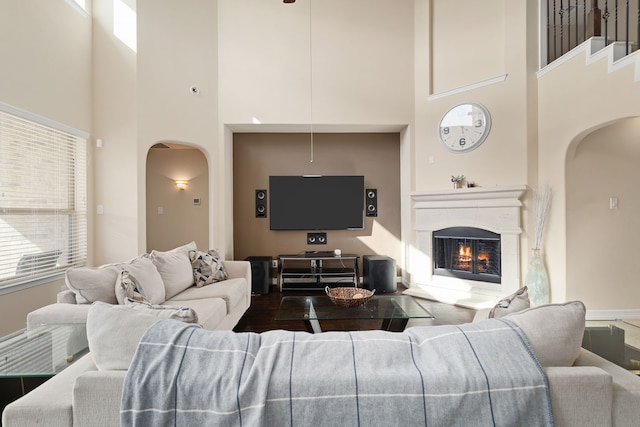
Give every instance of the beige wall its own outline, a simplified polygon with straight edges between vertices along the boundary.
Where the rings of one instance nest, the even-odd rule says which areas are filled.
[[[566,162],[567,268],[568,273],[567,299],[581,299],[592,309],[631,309],[639,307],[637,299],[628,297],[637,294],[637,269],[634,259],[640,243],[640,229],[637,218],[640,207],[637,184],[640,180],[640,170],[637,166],[640,159],[640,145],[637,140],[640,133],[640,117],[620,121],[597,130],[584,137],[577,147],[573,156],[568,157]],[[610,200],[613,196],[618,199],[618,209],[610,209]]]
[[[496,77],[505,73],[505,46],[507,42],[505,4],[508,0],[485,0],[481,2],[465,0],[431,0],[431,35],[432,93],[440,93]]]
[[[155,250],[166,251],[192,241],[196,242],[197,247],[204,250],[209,249],[209,208],[208,197],[209,177],[207,160],[199,149],[180,147],[178,148],[151,148],[147,157],[146,172],[146,186],[147,238],[146,253]],[[175,180],[187,180],[188,184],[186,189],[180,191],[175,184]],[[200,204],[194,204],[194,198],[200,199]]]
[[[135,14],[135,1],[105,0],[93,0],[93,75],[94,83],[92,159],[95,182],[93,188],[93,206],[102,205],[104,214],[95,216],[95,243],[92,253],[93,263],[97,265],[126,260],[144,252],[144,245],[138,244],[138,236],[142,231],[138,223],[138,212],[139,198],[145,194],[140,192],[140,184],[139,155],[136,149],[138,124],[137,117],[137,86],[136,81],[137,65],[136,52],[116,36],[115,30],[122,21],[113,13],[116,2],[129,8]],[[103,142],[103,148],[96,148],[95,141],[99,137]],[[89,212],[96,212],[95,206]]]
[[[220,157],[216,199],[222,201],[212,212],[216,235],[226,242],[226,253],[236,255],[234,245],[232,162],[233,132],[309,132],[312,126],[316,132],[342,132],[403,131],[401,147],[403,162],[410,162],[413,119],[413,20],[414,0],[354,0],[346,2],[341,0],[301,1],[286,5],[279,1],[247,0],[222,0],[218,2],[219,121],[218,137],[224,142],[224,155]],[[401,177],[402,193],[408,194],[411,177],[411,169],[405,168]]]
[[[341,249],[343,253],[352,253],[360,256],[368,254],[384,254],[401,261],[400,197],[400,139],[398,133],[355,134],[314,134],[314,160],[310,163],[310,138],[308,134],[291,133],[283,134],[235,133],[234,138],[234,241],[235,257],[240,260],[250,256],[271,256],[275,258],[280,254],[294,254],[310,250],[328,250]],[[365,188],[377,188],[379,217],[366,217],[364,230],[327,230],[327,245],[306,245],[306,231],[270,231],[269,226],[269,215],[265,218],[255,218],[255,189],[269,189],[269,175],[293,175],[300,176],[307,174],[332,175],[364,175]]]
[[[447,2],[435,0],[415,0],[415,132],[411,170],[412,190],[419,191],[449,189],[451,175],[464,175],[470,181],[484,187],[518,185],[537,186],[537,159],[536,155],[537,139],[537,82],[535,78],[537,35],[537,11],[532,2],[497,1],[488,3],[469,0],[456,0],[455,5],[458,10],[475,10],[482,19],[473,19],[473,25],[455,25],[455,13]],[[438,123],[448,109],[460,103],[469,101],[481,103],[489,110],[492,121],[491,131],[483,145],[471,152],[460,154],[451,153],[442,147],[438,139]],[[459,32],[454,39],[474,42],[469,49],[487,50],[487,63],[495,56],[497,63],[489,65],[480,60],[470,64],[462,70],[448,70],[448,55],[455,58],[460,53],[453,47],[444,52],[438,46],[444,35],[448,24]],[[529,190],[523,199],[523,232],[521,236],[521,276],[525,274],[529,255],[532,220],[529,215],[532,194]],[[416,262],[415,267],[410,259],[408,269],[419,271],[423,256],[415,252],[415,236],[407,238],[414,246],[408,256]],[[495,77],[495,73],[504,75],[504,80],[498,79],[487,85],[477,80]],[[477,36],[484,33],[493,35],[488,46]],[[438,21],[432,32],[424,23]],[[448,21],[441,23],[438,14],[449,17]],[[495,37],[504,31],[503,40],[499,43]],[[485,5],[491,13],[485,14]],[[451,58],[453,64],[459,59]],[[531,46],[530,51],[522,46]]]
[[[171,141],[182,143],[199,149],[204,155],[208,163],[209,171],[208,194],[200,194],[207,210],[220,209],[217,198],[223,162],[220,141],[216,136],[218,128],[217,115],[218,102],[217,69],[217,4],[209,0],[193,0],[177,3],[173,0],[137,0],[138,18],[137,92],[138,100],[137,121],[138,127],[137,146],[138,200],[137,222],[139,227],[138,238],[143,247],[149,233],[146,218],[145,170],[147,153],[150,147],[158,142]],[[199,247],[207,248],[225,244],[213,234],[213,228],[210,224],[206,234],[198,237]],[[197,87],[200,93],[196,96],[189,89],[193,86]],[[185,235],[192,235],[193,231],[186,230]],[[176,234],[175,241],[182,240]]]
[[[79,11],[64,0],[40,0],[26,1],[0,0],[0,30],[3,41],[0,45],[0,101],[29,112],[85,132],[91,132],[91,54],[91,17]],[[0,336],[25,327],[27,313],[41,306],[55,302],[55,296],[64,282],[54,281],[46,284],[0,296]]]
[[[634,81],[634,68],[633,63],[612,72],[607,55],[591,64],[585,64],[585,53],[578,55],[539,77],[539,181],[549,183],[553,191],[553,199],[544,239],[545,260],[548,268],[552,287],[552,297],[554,301],[563,301],[569,298],[584,300],[589,310],[609,310],[638,308],[638,302],[629,298],[625,282],[609,281],[606,286],[591,276],[586,284],[583,274],[569,267],[569,247],[575,247],[574,239],[581,239],[580,234],[592,231],[588,229],[568,229],[568,223],[572,221],[571,210],[578,210],[577,206],[569,206],[569,193],[575,191],[578,184],[575,177],[569,178],[568,173],[573,164],[575,154],[585,137],[594,131],[625,118],[640,116],[640,87]],[[604,159],[592,173],[603,178],[594,190],[593,197],[598,197],[608,207],[608,193],[616,191],[605,176],[613,173],[621,167],[616,165],[613,170],[604,168],[612,164]],[[612,225],[609,216],[620,212],[601,215],[603,228]],[[614,227],[611,232],[616,235],[622,235],[627,232]],[[637,142],[637,132],[632,132]],[[607,150],[603,145],[601,155]],[[623,140],[629,136],[619,135]]]

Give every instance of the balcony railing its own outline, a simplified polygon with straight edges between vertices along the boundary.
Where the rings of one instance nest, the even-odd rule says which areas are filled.
[[[604,37],[606,44],[614,42],[624,42],[627,55],[638,48],[638,37],[640,33],[640,15],[639,0],[547,0],[547,64],[560,57],[591,37],[598,36]]]

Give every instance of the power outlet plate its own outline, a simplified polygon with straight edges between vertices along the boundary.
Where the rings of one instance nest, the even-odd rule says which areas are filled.
[[[326,245],[327,243],[327,233],[325,232],[317,232],[313,233],[307,233],[307,244],[310,245]]]

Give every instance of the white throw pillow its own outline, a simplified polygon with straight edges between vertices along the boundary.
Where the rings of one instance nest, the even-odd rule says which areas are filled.
[[[191,242],[187,244],[165,252],[158,251],[154,250],[150,253],[149,257],[156,267],[163,280],[166,294],[165,299],[169,299],[188,288],[194,284],[194,278],[189,255],[189,251],[196,251],[197,247],[195,242]]]
[[[535,307],[507,315],[502,318],[513,322],[519,326],[527,337],[531,346],[539,361],[543,367],[557,366],[572,366],[579,354],[584,334],[586,309],[583,303],[579,301],[574,301],[561,304],[550,304]]]
[[[140,256],[127,263],[118,264],[119,271],[125,270],[129,273],[129,277],[133,278],[137,284],[140,292],[148,301],[154,304],[162,304],[166,299],[165,287],[161,276],[152,261],[145,256]],[[116,279],[115,277],[111,288],[115,290],[115,283]]]
[[[67,270],[65,277],[66,286],[75,293],[76,303],[81,304],[92,303],[98,301],[114,304],[117,303],[114,286],[119,270],[115,265],[107,265],[99,267],[78,267]]]
[[[158,321],[158,317],[120,305],[113,305],[97,302],[90,307],[87,317],[87,336],[90,352],[98,370],[128,370],[139,341],[149,326]]]

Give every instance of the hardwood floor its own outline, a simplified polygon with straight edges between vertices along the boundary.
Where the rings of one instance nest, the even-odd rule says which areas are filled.
[[[305,324],[300,321],[279,321],[275,320],[281,297],[291,295],[305,295],[314,293],[314,291],[291,291],[279,292],[274,285],[268,295],[253,295],[251,306],[233,330],[237,332],[264,332],[270,330],[281,329],[293,331],[305,331]],[[432,319],[411,319],[406,327],[451,324],[460,324],[470,322],[475,314],[475,310],[418,298],[419,303],[436,317]],[[381,321],[370,320],[357,320],[353,321],[326,321],[320,322],[323,331],[373,330],[380,329]],[[398,294],[406,288],[398,286]],[[319,289],[318,294],[324,293]]]

